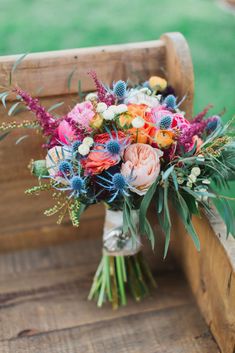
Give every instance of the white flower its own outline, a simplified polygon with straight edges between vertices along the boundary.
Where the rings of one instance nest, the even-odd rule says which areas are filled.
[[[203,182],[201,183],[208,185],[212,182],[209,181],[211,180],[205,179],[201,181]]]
[[[200,175],[201,173],[201,171],[199,167],[193,167],[191,171],[191,174],[195,175],[196,177]]]
[[[178,184],[181,185],[184,183],[184,178],[180,177],[178,177],[177,180]]]
[[[187,187],[192,188],[192,184],[189,180],[186,185]]]
[[[196,175],[192,174],[191,173],[188,177],[188,181],[192,183],[195,183],[197,179]]]
[[[88,145],[90,148],[94,143],[94,142],[93,138],[89,137],[85,137],[83,140],[82,144]]]
[[[139,91],[148,95],[151,95],[152,92],[151,91],[148,87],[144,87],[139,90]]]
[[[150,96],[138,90],[131,90],[129,95],[128,96],[125,100],[124,103],[129,104],[144,104],[151,108],[154,107],[158,107],[160,104],[158,99],[154,96]]]
[[[106,109],[108,110],[104,111],[102,115],[105,120],[113,120],[113,119],[115,115],[114,111],[111,109]]]
[[[145,122],[145,120],[141,117],[139,116],[135,118],[132,120],[132,126],[135,128],[142,128],[144,126]]]
[[[98,113],[103,113],[106,109],[107,111],[107,107],[106,103],[102,102],[100,102],[97,104],[96,111]]]
[[[59,163],[64,160],[69,159],[70,155],[71,156],[69,152],[64,148],[61,146],[56,146],[48,150],[48,152],[46,158],[46,166],[50,175],[51,176],[55,176],[58,172]]]
[[[205,161],[205,157],[201,154],[199,154],[196,159],[198,160],[196,161],[203,162]]]
[[[126,112],[127,110],[128,112],[128,108],[126,104],[121,104],[117,106],[116,109],[116,114],[121,114]]]
[[[78,151],[82,156],[86,156],[90,151],[90,147],[86,144],[83,143],[78,147]]]
[[[98,98],[97,93],[93,92],[92,92],[88,94],[87,94],[85,98],[86,101],[96,101]]]
[[[108,110],[113,112],[115,115],[117,111],[117,106],[116,105],[112,105],[108,107]]]

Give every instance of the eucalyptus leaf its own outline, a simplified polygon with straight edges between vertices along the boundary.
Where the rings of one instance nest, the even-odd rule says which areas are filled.
[[[12,78],[15,71],[20,64],[23,60],[28,54],[29,53],[24,53],[26,54],[21,55],[15,62],[12,67],[10,74],[9,81],[10,85],[12,82]]]
[[[17,145],[27,138],[28,138],[28,135],[23,135],[25,136],[22,136],[16,140],[15,144]]]
[[[8,132],[5,132],[1,134],[0,135],[0,141],[1,141],[6,137],[9,135],[10,131],[6,131]]]
[[[51,106],[48,110],[48,112],[50,112],[63,105],[65,103],[63,102],[59,102]]]
[[[14,113],[15,109],[20,103],[21,102],[16,102],[16,103],[12,105],[8,112],[8,116],[10,116]]]

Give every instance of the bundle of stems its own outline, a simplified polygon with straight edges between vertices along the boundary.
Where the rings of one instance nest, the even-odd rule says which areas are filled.
[[[100,307],[107,301],[111,302],[113,309],[117,309],[121,305],[127,305],[127,300],[126,293],[128,288],[136,301],[139,301],[149,294],[149,286],[156,288],[156,283],[148,264],[144,258],[143,254],[140,250],[137,254],[128,256],[112,256],[105,254],[103,254],[101,261],[97,269],[88,298],[89,300],[93,299],[97,301],[97,306]]]

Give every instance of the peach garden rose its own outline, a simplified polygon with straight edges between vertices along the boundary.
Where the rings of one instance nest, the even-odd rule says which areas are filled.
[[[140,143],[136,143],[129,146],[125,150],[123,158],[124,162],[121,167],[121,173],[126,177],[133,175],[133,180],[131,183],[131,190],[136,193],[140,195],[144,195],[157,178],[160,172],[160,158],[164,153],[158,149],[154,148],[149,145],[144,144]]]

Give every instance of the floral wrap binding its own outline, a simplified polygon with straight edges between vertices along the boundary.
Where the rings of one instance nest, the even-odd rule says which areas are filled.
[[[133,225],[136,230],[136,237],[131,236],[130,232],[126,233],[123,233],[123,211],[115,211],[107,209],[106,210],[104,227],[103,236],[103,252],[105,255],[116,256],[125,256],[134,255],[140,251],[141,247],[141,242],[139,232],[139,210],[132,210]]]

